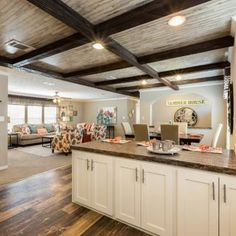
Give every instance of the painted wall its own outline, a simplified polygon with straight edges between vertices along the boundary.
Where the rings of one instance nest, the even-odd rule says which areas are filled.
[[[7,112],[8,92],[8,80],[7,76],[3,75],[0,74],[0,101],[1,99],[0,106],[0,117],[4,117],[5,121],[3,122],[0,121],[0,170],[3,169],[7,168],[8,158],[8,146],[7,123]]]
[[[131,120],[128,115],[128,114],[133,108],[135,111],[135,105],[137,101],[130,99],[115,99],[113,100],[104,100],[96,101],[84,102],[84,114],[83,118],[84,122],[92,122],[96,123],[97,122],[96,118],[98,110],[99,109],[105,107],[110,107],[114,106],[117,107],[117,123],[115,126],[115,135],[123,136],[123,131],[121,126],[121,122],[124,121],[129,121],[131,124],[135,122],[135,112]]]
[[[211,105],[211,116],[209,116],[209,106],[203,107],[199,109],[202,115],[201,126],[209,126],[210,123],[213,129],[189,129],[189,132],[196,133],[203,133],[205,138],[201,141],[204,143],[210,144],[215,131],[219,123],[223,123],[223,130],[220,136],[219,145],[225,147],[226,143],[226,103],[223,99],[223,85],[208,85],[210,86],[193,87],[195,88],[187,87],[183,88],[178,91],[174,91],[169,89],[160,90],[155,90],[141,91],[140,94],[141,118],[141,123],[145,123],[150,124],[159,121],[163,121],[168,122],[169,120],[173,120],[173,112],[171,107],[166,107],[166,98],[176,99],[180,96],[185,97],[189,94],[194,94],[194,96],[204,96],[208,100]],[[150,104],[155,104],[152,109]]]

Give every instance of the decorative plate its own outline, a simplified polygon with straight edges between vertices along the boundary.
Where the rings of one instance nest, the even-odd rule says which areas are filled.
[[[198,117],[196,112],[191,108],[187,107],[185,107],[178,109],[175,113],[174,117],[174,121],[177,122],[186,122],[189,124],[187,125],[191,127],[195,126],[198,120]]]
[[[153,150],[152,146],[151,146],[147,147],[147,149],[148,151],[156,154],[165,155],[173,155],[177,153],[181,150],[179,147],[175,147],[171,149],[170,150],[165,152],[161,149],[159,149]]]

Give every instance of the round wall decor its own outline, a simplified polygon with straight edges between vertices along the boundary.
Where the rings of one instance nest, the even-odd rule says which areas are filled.
[[[197,113],[191,108],[187,107],[183,107],[179,109],[175,112],[174,119],[175,122],[186,122],[189,124],[187,125],[191,127],[195,126],[198,120],[198,118]]]

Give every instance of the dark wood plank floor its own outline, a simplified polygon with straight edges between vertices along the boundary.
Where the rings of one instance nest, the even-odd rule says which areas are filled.
[[[21,236],[50,235],[63,235],[76,236],[80,235],[89,236],[104,236],[108,235],[127,236],[148,236],[146,234],[128,226],[80,206],[76,205],[71,202],[71,167],[64,167],[59,169],[47,172],[37,175],[16,183],[0,187],[0,236],[23,235]]]

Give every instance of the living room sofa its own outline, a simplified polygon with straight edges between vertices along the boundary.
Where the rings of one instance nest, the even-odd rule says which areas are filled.
[[[55,126],[52,124],[23,124],[19,125],[14,125],[11,132],[18,133],[18,145],[23,146],[29,145],[38,144],[42,143],[42,137],[46,135],[55,135],[56,133]],[[43,133],[38,132],[38,130],[41,130],[41,132],[43,128],[46,131]],[[13,143],[16,143],[16,140],[13,140]]]

